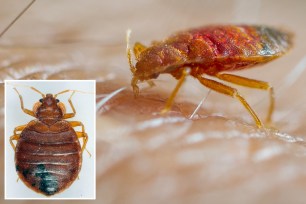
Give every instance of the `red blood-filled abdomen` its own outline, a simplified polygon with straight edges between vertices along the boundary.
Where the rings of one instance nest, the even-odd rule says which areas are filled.
[[[37,192],[50,196],[63,190],[70,186],[72,182],[76,179],[81,168],[82,159],[80,143],[74,130],[67,121],[60,121],[50,126],[48,126],[38,121],[31,121],[28,125],[22,132],[17,144],[15,157],[16,171],[23,182],[29,187]]]
[[[292,45],[292,34],[272,27],[255,25],[213,25],[181,32],[172,36],[164,42],[170,46],[174,47],[180,51],[186,53],[186,61],[180,66],[201,67],[203,72],[204,73],[213,74],[222,71],[226,71],[237,70],[268,62],[286,53]],[[187,50],[182,50],[182,48],[187,47]]]

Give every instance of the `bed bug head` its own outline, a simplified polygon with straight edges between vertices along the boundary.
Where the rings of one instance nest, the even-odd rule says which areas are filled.
[[[45,124],[52,124],[61,119],[65,113],[66,112],[65,105],[58,100],[55,96],[56,95],[49,94],[47,94],[37,102],[35,103],[33,107],[33,111],[38,119],[42,121],[44,121]]]
[[[169,73],[176,69],[180,65],[184,62],[186,58],[186,54],[182,51],[172,44],[163,43],[155,43],[150,47],[146,47],[140,43],[135,43],[133,50],[135,57],[136,61],[137,61],[135,65],[133,65],[132,60],[132,53],[131,49],[129,45],[129,40],[131,31],[128,29],[127,36],[127,56],[130,67],[130,69],[133,74],[133,78],[131,84],[134,90],[135,94],[138,94],[138,88],[137,83],[140,81],[144,81],[157,78],[161,73]]]
[[[42,96],[42,98],[34,104],[33,109],[31,110],[24,108],[23,100],[21,95],[18,91],[16,87],[13,88],[17,93],[20,99],[21,109],[27,114],[33,117],[35,117],[44,123],[44,124],[51,125],[60,120],[73,117],[75,116],[76,112],[72,104],[71,99],[73,95],[77,92],[81,93],[94,94],[94,93],[84,91],[74,90],[65,90],[53,95],[51,94],[44,94],[35,88],[30,86],[22,85],[18,84],[14,84],[14,86],[20,86],[27,87],[33,90],[38,93]],[[64,104],[57,99],[57,96],[64,93],[68,93],[66,92],[72,92],[68,100],[70,104],[73,111],[73,113],[66,113],[66,109]]]
[[[57,94],[53,96],[52,94],[44,94],[40,91],[33,87],[26,86],[28,87],[42,96],[42,98],[33,105],[33,107],[32,111],[29,110],[24,108],[23,101],[22,97],[16,88],[15,86],[14,89],[17,93],[19,96],[21,104],[21,107],[24,112],[34,117],[35,117],[46,124],[52,124],[61,119],[62,119],[66,111],[64,104],[60,102],[59,101],[56,97]],[[20,86],[25,86],[23,85],[17,85]]]

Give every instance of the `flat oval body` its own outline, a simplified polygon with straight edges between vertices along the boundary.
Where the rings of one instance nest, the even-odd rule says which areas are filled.
[[[49,196],[59,192],[69,187],[79,174],[81,167],[82,160],[81,147],[75,131],[67,121],[62,120],[57,122],[52,125],[48,126],[37,120],[32,120],[22,132],[17,143],[15,157],[16,170],[21,180],[30,188],[39,193]]]
[[[201,68],[197,70],[191,70],[192,75],[207,73],[213,75],[217,72],[238,70],[254,66],[255,65],[265,63],[270,61],[285,54],[292,45],[292,34],[273,28],[267,26],[247,25],[213,25],[200,28],[193,29],[177,33],[171,36],[165,40],[160,42],[155,42],[140,54],[136,64],[136,71],[135,76],[141,80],[145,80],[151,78],[156,78],[159,74],[176,72],[178,68],[186,67]]]

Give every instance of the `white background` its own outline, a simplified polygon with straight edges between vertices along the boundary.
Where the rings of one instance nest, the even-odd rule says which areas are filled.
[[[74,198],[95,199],[95,80],[84,80],[74,81],[70,80],[60,81],[30,81],[6,81],[5,84],[5,193],[6,199],[19,198]],[[84,91],[90,93],[75,93],[72,98],[72,102],[76,110],[76,116],[67,121],[80,121],[84,124],[88,137],[87,149],[92,155],[91,159],[86,151],[83,152],[83,159],[82,168],[79,176],[69,188],[60,193],[50,197],[39,194],[26,187],[24,183],[20,180],[16,182],[18,177],[15,169],[14,158],[14,152],[9,142],[9,137],[13,135],[13,131],[16,126],[27,124],[30,121],[36,119],[26,114],[21,110],[19,98],[17,94],[13,88],[13,84],[17,85],[16,88],[23,97],[24,103],[24,107],[31,110],[35,102],[39,101],[42,97],[41,95],[27,87],[17,86],[22,85],[32,86],[45,94],[50,93],[55,94],[64,90],[68,89]],[[60,101],[64,103],[66,107],[67,113],[72,112],[68,99],[72,93],[70,92],[57,96]],[[76,127],[75,130],[80,130],[80,127]]]

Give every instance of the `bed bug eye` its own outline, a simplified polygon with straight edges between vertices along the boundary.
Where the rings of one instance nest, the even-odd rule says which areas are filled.
[[[56,99],[57,104],[59,101],[60,103],[59,99]]]
[[[39,102],[42,103],[43,101],[43,99],[40,99]]]

